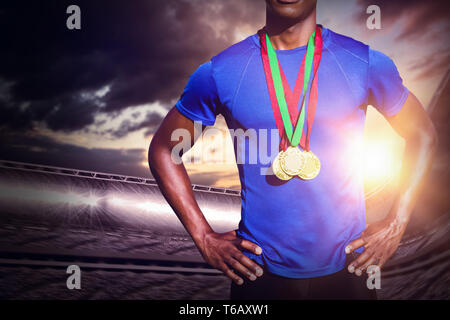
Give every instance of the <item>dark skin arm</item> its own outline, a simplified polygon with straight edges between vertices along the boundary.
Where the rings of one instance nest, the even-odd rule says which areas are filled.
[[[399,135],[404,138],[406,142],[398,194],[393,206],[387,216],[382,220],[367,226],[361,237],[355,240],[346,247],[346,253],[349,253],[360,247],[365,246],[364,252],[348,266],[348,270],[359,276],[371,265],[376,265],[381,268],[397,249],[408,223],[418,194],[420,190],[422,179],[430,169],[437,146],[437,133],[426,112],[416,97],[411,92],[401,111],[392,117],[386,117],[390,124]]]
[[[252,242],[237,238],[235,230],[225,233],[214,232],[201,211],[195,198],[187,172],[182,162],[172,161],[179,155],[172,157],[173,148],[182,140],[171,141],[171,136],[175,129],[186,129],[191,140],[189,145],[192,146],[195,142],[193,121],[182,115],[176,108],[172,108],[155,134],[150,145],[148,156],[151,171],[157,182],[162,193],[184,226],[191,236],[206,262],[215,268],[220,270],[237,284],[243,284],[242,275],[251,280],[255,280],[257,276],[261,276],[263,272],[259,266],[241,252],[244,250],[248,250],[256,254],[262,254],[262,249]]]

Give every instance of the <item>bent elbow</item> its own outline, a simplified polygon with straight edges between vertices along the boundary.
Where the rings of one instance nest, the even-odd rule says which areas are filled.
[[[160,147],[160,145],[155,137],[154,137],[150,143],[148,150],[148,163],[149,167],[153,174],[154,169],[157,167],[158,157],[159,159],[158,155],[161,154]]]
[[[155,153],[154,141],[152,138],[152,142],[151,140],[148,150],[147,157],[148,155],[147,159],[150,166],[151,160],[153,157]]]
[[[434,125],[431,125],[431,127],[428,131],[427,137],[426,140],[427,145],[434,151],[438,148],[439,142],[439,137],[436,129]]]

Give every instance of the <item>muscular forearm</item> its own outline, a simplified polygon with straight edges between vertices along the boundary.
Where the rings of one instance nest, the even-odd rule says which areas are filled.
[[[212,232],[212,229],[206,220],[198,205],[193,192],[189,178],[183,163],[177,164],[172,160],[171,153],[169,147],[160,145],[152,142],[149,151],[149,162],[150,168],[158,184],[163,195],[195,242],[199,245],[203,236],[207,233]]]
[[[405,139],[406,143],[397,195],[391,210],[385,219],[370,224],[358,239],[351,242],[346,248],[346,254],[364,246],[364,252],[348,266],[349,273],[354,271],[356,275],[360,275],[372,265],[382,267],[397,249],[408,223],[424,178],[430,169],[437,146],[437,136],[434,126],[421,105],[414,95],[410,94],[400,113],[387,119],[399,135]]]
[[[400,180],[397,198],[394,203],[394,205],[387,218],[391,220],[393,225],[400,232],[404,231],[409,220],[419,192],[422,182],[430,169],[437,146],[437,137],[432,129],[427,131],[419,131],[414,135],[406,139],[406,143]]]
[[[237,284],[242,284],[243,280],[236,272],[247,277],[251,280],[255,280],[257,276],[261,276],[263,272],[258,265],[243,254],[240,250],[248,250],[256,254],[261,254],[262,249],[248,240],[238,239],[235,231],[220,233],[214,232],[206,220],[196,201],[187,172],[178,154],[172,157],[172,151],[181,141],[172,141],[173,132],[178,129],[185,130],[191,138],[190,145],[192,146],[197,137],[193,122],[182,115],[175,108],[171,109],[152,139],[148,156],[150,168],[165,198],[190,234],[206,262],[216,269],[220,270]]]
[[[191,187],[190,181],[183,163],[177,164],[172,160],[171,155],[170,148],[153,141],[149,150],[149,162],[151,170],[164,196],[190,234],[205,260],[212,266],[220,270],[228,277],[238,284],[243,284],[243,279],[235,272],[238,272],[251,280],[255,280],[259,276],[263,274],[262,270],[258,265],[242,254],[241,250],[249,250],[256,254],[261,254],[262,250],[257,245],[246,240],[237,239],[235,231],[221,234],[214,232],[206,220],[199,207],[195,199],[193,191]],[[234,271],[229,267],[233,267]]]

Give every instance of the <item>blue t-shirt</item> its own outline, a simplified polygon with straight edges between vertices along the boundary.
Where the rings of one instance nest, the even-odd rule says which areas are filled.
[[[250,252],[244,252],[247,256],[266,267],[269,272],[292,278],[304,278],[321,276],[337,272],[345,266],[345,246],[358,237],[365,228],[365,209],[363,179],[358,162],[362,161],[361,145],[363,136],[366,108],[369,103],[386,116],[392,116],[399,112],[408,95],[392,59],[360,42],[323,28],[323,52],[318,74],[318,103],[310,140],[311,149],[321,161],[321,171],[317,177],[309,181],[294,178],[286,182],[269,174],[270,162],[265,155],[270,155],[272,160],[279,151],[270,145],[271,134],[258,135],[258,140],[267,139],[267,153],[259,151],[261,144],[250,139],[234,139],[235,152],[246,159],[238,165],[242,194],[242,207],[238,235],[259,245],[262,249],[262,255],[258,256]],[[222,114],[230,130],[251,130],[270,129],[277,130],[264,73],[258,36],[255,34],[225,50],[197,69],[192,75],[176,107],[185,116],[195,121],[201,121],[205,125],[214,125],[217,114]],[[306,45],[294,49],[277,51],[277,56],[286,75],[289,85],[293,89],[301,61],[306,51]]]

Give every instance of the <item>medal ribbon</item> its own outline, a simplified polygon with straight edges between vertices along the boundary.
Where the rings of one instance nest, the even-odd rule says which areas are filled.
[[[285,135],[285,131],[283,130],[284,126],[278,106],[278,102],[276,96],[274,85],[272,78],[272,74],[270,70],[270,65],[267,52],[265,32],[262,28],[258,32],[261,44],[261,53],[264,70],[266,78],[266,81],[268,88],[269,95],[271,102],[273,112],[275,121],[281,138],[280,147],[281,150],[285,150],[287,146],[286,145],[287,138]],[[303,68],[303,62],[302,65]]]
[[[307,130],[306,141],[301,142],[301,146],[307,151],[310,151],[310,137],[313,124],[315,117],[316,110],[318,98],[318,87],[317,83],[318,79],[318,70],[320,63],[322,55],[323,47],[323,41],[320,28],[318,26],[316,30],[315,41],[315,48],[313,62],[314,73],[312,87],[310,92],[307,116]]]
[[[266,35],[266,43],[269,61],[277,99],[285,130],[287,136],[292,147],[293,146],[297,146],[300,142],[301,137],[303,130],[305,116],[304,115],[305,111],[304,104],[303,102],[300,111],[300,116],[293,130],[292,121],[288,110],[287,103],[280,72],[280,65],[276,55],[276,53],[272,46],[267,33]],[[304,58],[306,67],[303,81],[302,102],[304,101],[304,97],[308,86],[313,63],[314,45],[314,40],[315,32],[309,37],[306,54]]]
[[[285,150],[287,146],[287,139],[291,146],[296,146],[300,143],[301,147],[309,152],[309,139],[314,118],[318,95],[317,84],[317,72],[321,57],[322,49],[321,29],[317,27],[315,32],[311,36],[308,42],[307,51],[304,57],[298,74],[293,93],[290,89],[284,73],[276,57],[276,53],[272,46],[268,37],[264,30],[260,30],[259,33],[261,44],[261,52],[266,79],[270,98],[275,119],[281,138],[280,149]],[[313,78],[310,90],[307,120],[307,135],[302,135],[303,131],[305,115],[305,103],[311,75],[311,69],[314,69]],[[301,106],[300,112],[297,111],[300,98],[300,92],[302,93]],[[300,86],[302,77],[303,79],[303,87]],[[307,67],[305,71],[305,63]]]

